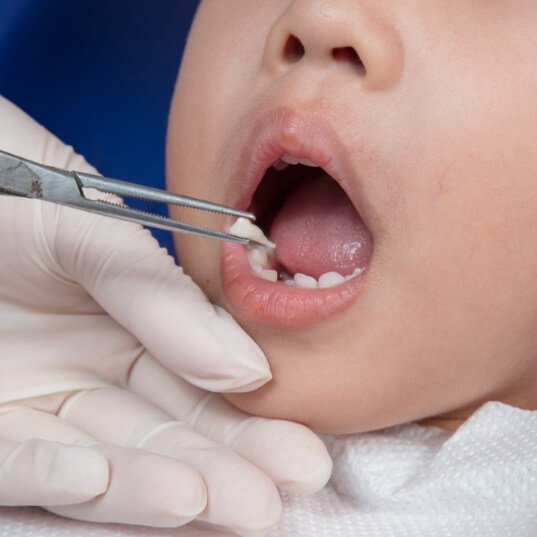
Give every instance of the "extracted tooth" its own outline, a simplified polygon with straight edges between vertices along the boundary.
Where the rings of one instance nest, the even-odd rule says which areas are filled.
[[[272,166],[276,171],[282,171],[288,168],[289,166],[289,164],[279,159],[279,160],[275,162]]]
[[[314,289],[318,287],[318,283],[316,279],[310,276],[300,273],[295,273],[294,280],[297,286],[310,289]]]
[[[239,237],[249,239],[273,249],[277,246],[266,237],[261,229],[246,218],[240,217],[231,227],[229,230],[230,233]]]
[[[251,265],[257,264],[255,265],[266,266],[268,263],[269,257],[266,247],[256,245],[248,247],[247,252],[248,259]]]
[[[310,167],[319,167],[317,164],[310,160],[306,159],[302,159],[288,155],[285,155],[281,157],[280,161],[281,161],[288,164],[293,165],[301,164]]]
[[[319,279],[319,288],[328,288],[333,287],[345,282],[345,277],[337,272],[329,272],[322,275]]]
[[[260,277],[265,280],[273,282],[277,282],[278,280],[278,272],[275,270],[262,270],[259,274]]]

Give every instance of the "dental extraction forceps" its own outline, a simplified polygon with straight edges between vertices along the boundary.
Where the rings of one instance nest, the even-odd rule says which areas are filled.
[[[92,188],[104,193],[124,197],[176,205],[194,209],[214,212],[224,215],[238,216],[252,221],[256,219],[252,213],[241,211],[228,207],[189,197],[173,194],[163,190],[80,172],[64,170],[40,164],[0,150],[0,194],[38,199],[110,217],[138,223],[143,225],[175,232],[182,232],[227,241],[245,244],[250,243],[249,239],[195,225],[128,207],[124,204],[88,199],[83,189]]]

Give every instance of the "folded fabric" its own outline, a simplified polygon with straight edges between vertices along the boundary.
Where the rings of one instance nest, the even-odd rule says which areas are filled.
[[[270,537],[495,537],[537,537],[537,411],[525,411],[498,403],[488,403],[482,407],[452,435],[440,429],[410,424],[366,434],[326,438],[335,465],[331,482],[324,490],[311,498],[285,497],[284,517],[279,527],[271,533]]]

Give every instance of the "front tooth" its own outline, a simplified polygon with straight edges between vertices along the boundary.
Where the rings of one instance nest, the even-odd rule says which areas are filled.
[[[319,167],[317,164],[310,160],[306,159],[302,159],[298,162],[301,164],[308,167],[318,168]]]
[[[239,237],[249,239],[273,249],[277,246],[266,237],[261,229],[246,218],[240,217],[229,229],[230,233]]]
[[[268,263],[268,256],[267,249],[262,246],[253,246],[248,248],[247,253],[250,264],[254,264],[262,266],[266,266]]]
[[[310,276],[300,273],[295,273],[294,280],[297,286],[310,289],[314,289],[318,287],[318,283],[316,279]]]
[[[311,167],[320,167],[312,161],[308,159],[302,159],[288,155],[285,155],[281,157],[280,161],[291,165],[295,165],[300,164]]]
[[[289,166],[289,164],[279,159],[279,160],[275,162],[272,166],[275,170],[280,171],[282,171],[288,168]]]
[[[319,288],[328,288],[333,287],[345,282],[345,277],[337,272],[329,272],[322,275],[319,279]]]
[[[259,274],[260,277],[265,280],[273,282],[277,282],[278,280],[278,272],[275,270],[262,270]]]

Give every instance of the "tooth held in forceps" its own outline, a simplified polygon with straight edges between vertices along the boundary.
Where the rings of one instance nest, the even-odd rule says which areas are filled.
[[[267,238],[261,229],[246,218],[240,217],[231,227],[228,232],[242,238],[250,239],[269,248],[273,249],[277,246]]]

